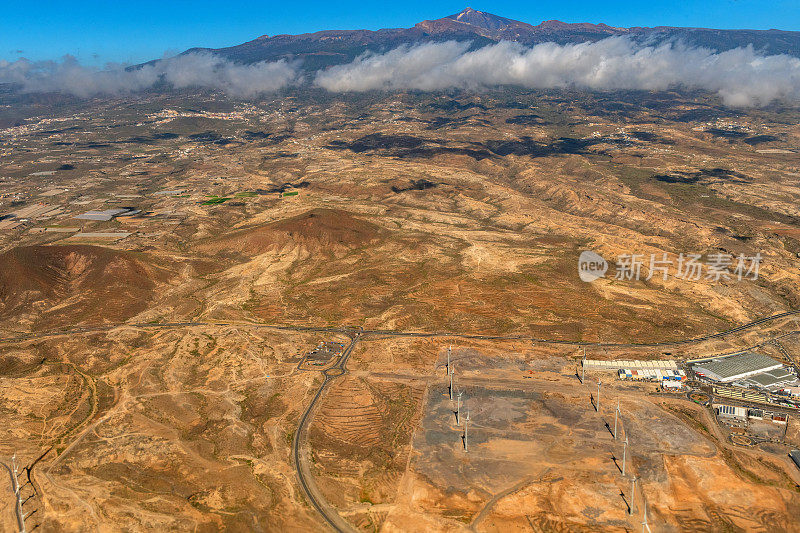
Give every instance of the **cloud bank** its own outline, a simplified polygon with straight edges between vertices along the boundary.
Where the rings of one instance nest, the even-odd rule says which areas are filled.
[[[81,66],[74,57],[66,56],[62,61],[47,61],[33,62],[23,59],[12,62],[0,60],[0,83],[18,84],[23,92],[56,92],[70,94],[83,98],[92,96],[129,94],[149,88],[162,81],[178,89],[193,87],[221,90],[235,97],[250,97],[274,91],[294,83],[298,75],[296,66],[285,61],[263,62],[247,65],[236,64],[210,53],[199,52],[172,57],[135,69],[127,69],[122,65],[110,65],[103,69]]]
[[[349,63],[317,72],[310,82],[332,92],[415,89],[428,91],[455,88],[478,88],[509,85],[543,89],[569,87],[599,90],[631,89],[660,90],[675,88],[701,89],[718,94],[728,106],[761,106],[776,100],[800,101],[800,59],[786,55],[763,56],[749,47],[718,53],[702,48],[691,48],[671,43],[654,46],[643,46],[623,37],[612,37],[593,43],[569,44],[545,43],[529,47],[508,41],[469,51],[470,43],[452,41],[400,47],[383,54],[365,54]],[[164,82],[178,89],[194,87],[221,90],[234,97],[253,97],[289,86],[309,83],[301,76],[298,64],[281,61],[240,65],[208,52],[198,52],[168,58],[136,69],[126,69],[121,64],[99,69],[82,66],[73,58],[67,57],[60,61],[33,62],[23,59],[10,62],[0,60],[0,83],[15,83],[25,92],[62,92],[82,97],[129,94]]]
[[[728,106],[762,106],[777,99],[800,100],[800,59],[786,55],[762,56],[749,47],[717,53],[707,49],[687,47],[672,43],[655,46],[641,46],[624,37],[612,37],[593,43],[568,44],[544,43],[529,48],[509,41],[468,52],[469,43],[445,42],[400,47],[384,54],[366,54],[349,64],[332,67],[317,74],[314,84],[335,92],[406,89],[431,90],[488,87],[507,84],[533,88],[573,87],[602,90],[626,89],[661,90],[679,87],[705,90],[717,93]]]

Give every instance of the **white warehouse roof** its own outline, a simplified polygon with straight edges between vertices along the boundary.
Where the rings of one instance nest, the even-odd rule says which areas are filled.
[[[743,407],[720,404],[713,406],[717,409],[717,415],[724,416],[742,418],[747,418],[747,410]]]
[[[624,360],[608,361],[587,359],[582,362],[587,369],[612,370],[616,370],[626,368],[633,370],[650,369],[664,369],[677,370],[677,363],[673,360],[655,360],[651,361],[639,360]]]
[[[696,373],[701,374],[715,381],[723,382],[733,382],[751,376],[783,367],[783,363],[764,355],[753,352],[740,352],[734,354],[713,359],[713,360],[694,365],[693,369]]]

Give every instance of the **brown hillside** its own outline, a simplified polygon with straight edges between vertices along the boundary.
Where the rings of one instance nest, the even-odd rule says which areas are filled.
[[[355,378],[345,378],[338,387],[332,388],[319,415],[318,423],[328,437],[350,445],[365,447],[374,446],[380,443],[381,437],[382,419],[386,414],[380,403],[363,381]]]
[[[27,246],[14,248],[0,255],[0,320],[14,316],[55,325],[83,322],[116,322],[124,320],[142,311],[153,294],[158,282],[166,279],[166,272],[147,264],[139,257],[131,253],[90,245],[66,246]]]
[[[257,227],[240,230],[213,241],[200,248],[209,251],[217,251],[221,250],[234,251],[249,256],[261,254],[267,251],[289,245],[302,246],[312,251],[321,251],[338,252],[363,246],[380,238],[381,230],[378,226],[360,219],[343,210],[323,208],[316,208],[304,213]]]

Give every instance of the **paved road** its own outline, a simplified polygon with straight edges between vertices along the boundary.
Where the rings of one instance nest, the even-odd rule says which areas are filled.
[[[427,332],[392,330],[369,330],[355,327],[327,327],[301,326],[252,322],[229,322],[195,321],[155,323],[123,323],[81,327],[61,330],[24,333],[17,336],[0,339],[0,342],[9,343],[19,342],[27,340],[75,334],[108,331],[118,327],[129,327],[147,329],[164,329],[201,326],[229,326],[259,328],[288,331],[338,333],[351,334],[358,331],[361,335],[429,338],[444,337],[452,337],[482,340],[526,340],[538,344],[547,344],[573,346],[618,347],[662,347],[683,345],[701,342],[734,334],[768,322],[800,314],[800,308],[762,318],[716,333],[685,339],[647,343],[623,343],[574,341],[555,339],[548,339],[522,335],[489,335],[449,332]]]
[[[534,481],[533,476],[528,476],[504,490],[494,494],[492,498],[484,504],[477,516],[472,521],[469,526],[470,531],[476,531],[476,529],[482,522],[493,508],[498,501],[513,493],[518,491]]]
[[[329,383],[346,372],[347,361],[361,335],[360,331],[353,336],[351,342],[342,354],[336,364],[323,372],[324,380],[301,417],[293,441],[293,453],[294,463],[299,482],[310,503],[333,529],[340,532],[350,532],[354,529],[329,505],[318,489],[308,466],[307,459],[302,448],[302,442],[312,418],[312,412]]]
[[[730,329],[707,335],[700,336],[687,339],[681,339],[670,341],[647,343],[585,343],[570,341],[557,341],[542,339],[534,339],[534,342],[557,344],[563,344],[579,346],[625,347],[660,347],[686,345],[723,337],[746,330],[767,322],[800,314],[800,309],[796,309],[755,320]]]

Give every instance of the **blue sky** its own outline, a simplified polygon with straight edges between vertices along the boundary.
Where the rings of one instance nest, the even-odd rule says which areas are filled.
[[[800,0],[654,0],[616,1],[582,0],[540,1],[492,1],[438,2],[407,0],[392,3],[343,0],[294,2],[252,1],[163,1],[139,0],[135,2],[95,1],[74,2],[38,0],[31,2],[11,2],[7,0],[0,5],[0,59],[13,60],[24,57],[34,60],[58,58],[66,54],[76,55],[83,63],[100,64],[109,61],[135,63],[184,50],[193,46],[221,47],[238,44],[264,34],[299,33],[328,29],[377,29],[383,27],[408,27],[421,20],[439,18],[459,11],[466,6],[534,24],[553,18],[567,22],[603,22],[615,26],[652,26],[661,25],[736,28],[800,30]]]

